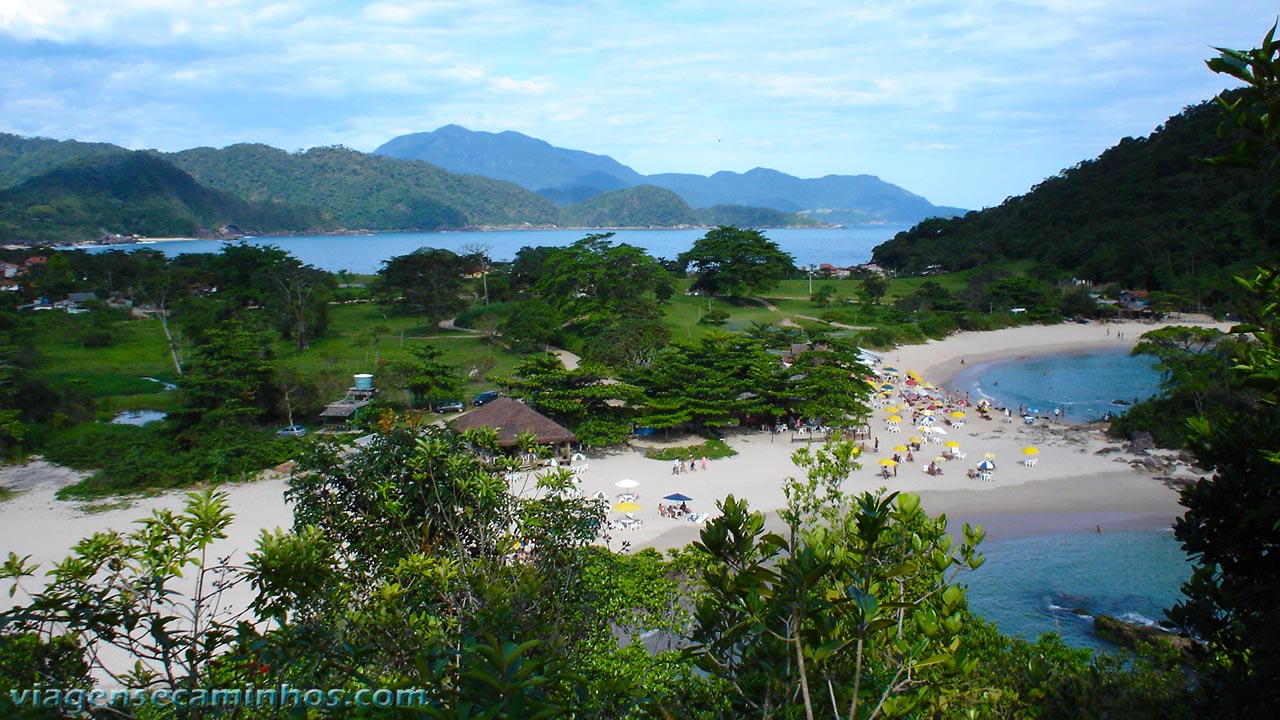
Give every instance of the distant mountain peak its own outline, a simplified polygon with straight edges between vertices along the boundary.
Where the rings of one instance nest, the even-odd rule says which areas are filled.
[[[649,184],[675,192],[694,209],[725,205],[767,208],[784,212],[809,212],[823,210],[828,222],[865,222],[869,220],[910,224],[932,216],[955,216],[957,209],[936,207],[922,197],[870,175],[830,175],[817,179],[799,178],[774,169],[757,167],[743,173],[722,170],[710,176],[676,173],[645,176],[605,155],[555,147],[548,142],[510,130],[497,133],[471,130],[453,123],[432,131],[399,136],[379,147],[373,153],[403,159],[422,160],[452,172],[480,175],[514,183],[563,205],[586,200],[604,193]]]

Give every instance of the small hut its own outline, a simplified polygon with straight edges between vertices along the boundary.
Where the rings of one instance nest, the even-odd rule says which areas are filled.
[[[505,449],[515,448],[519,434],[532,433],[538,444],[560,446],[562,455],[567,458],[570,453],[570,444],[577,439],[571,431],[517,400],[505,397],[500,397],[465,414],[453,421],[450,426],[458,432],[486,427],[494,429],[498,434],[498,445]]]

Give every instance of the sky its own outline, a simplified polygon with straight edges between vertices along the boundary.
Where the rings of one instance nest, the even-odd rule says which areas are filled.
[[[513,130],[567,148],[608,155],[642,173],[736,171],[767,167],[801,177],[870,174],[943,205],[974,209],[995,205],[1129,137],[1146,136],[1168,118],[1234,84],[1204,67],[1216,47],[1256,48],[1280,11],[1274,0],[785,0],[717,2],[697,0],[385,0],[0,0],[0,132],[173,151],[254,141],[291,151],[335,144],[366,152],[399,135],[455,124],[481,131]]]

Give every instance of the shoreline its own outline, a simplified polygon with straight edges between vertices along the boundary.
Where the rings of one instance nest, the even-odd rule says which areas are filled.
[[[880,464],[914,429],[898,434],[889,432],[885,409],[876,409],[867,422],[873,434],[844,488],[850,494],[882,488],[920,493],[930,514],[946,513],[953,522],[981,521],[995,538],[1066,527],[1084,528],[1104,524],[1088,518],[1107,518],[1107,525],[1133,522],[1157,527],[1181,514],[1177,493],[1163,479],[1188,480],[1198,477],[1196,470],[1163,457],[1166,467],[1158,475],[1138,469],[1142,456],[1105,437],[1100,428],[1038,421],[1032,426],[973,417],[961,428],[949,427],[946,438],[957,443],[968,459],[942,461],[943,475],[927,475],[924,467],[946,447],[942,441],[924,444],[915,460],[898,465],[896,476],[880,477]],[[641,510],[634,515],[643,521],[641,529],[613,531],[610,544],[669,549],[696,539],[701,525],[659,515],[657,508],[668,494],[680,492],[695,498],[688,504],[695,513],[716,514],[715,503],[731,493],[749,499],[753,508],[770,514],[785,506],[784,479],[801,475],[790,459],[792,452],[808,445],[804,437],[738,430],[726,434],[736,456],[709,462],[707,469],[672,475],[671,464],[646,458],[641,445],[589,454],[580,489],[585,496],[602,491],[615,503],[620,480],[633,479]],[[63,558],[75,542],[97,530],[125,528],[157,507],[177,507],[187,490],[129,500],[130,506],[89,513],[76,503],[53,500],[54,490],[78,474],[55,466],[34,465],[0,468],[0,485],[14,485],[15,476],[25,477],[18,495],[0,504],[0,554],[12,550],[45,562]],[[1110,336],[1101,325],[1026,326],[985,333],[963,333],[921,345],[900,347],[885,355],[885,362],[918,371],[943,387],[961,367],[960,358],[977,362],[1103,347],[1131,346],[1141,333],[1157,325],[1123,322],[1110,324]],[[282,500],[287,481],[279,478],[219,486],[229,494],[237,515],[225,544],[240,553],[252,551],[260,530],[292,525],[292,509]],[[985,454],[994,455],[998,468],[988,482],[968,478],[967,470]],[[1024,466],[1022,448],[1038,447],[1037,466]]]

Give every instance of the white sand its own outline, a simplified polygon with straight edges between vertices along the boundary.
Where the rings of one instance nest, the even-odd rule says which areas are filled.
[[[893,445],[912,434],[890,435],[885,429],[885,411],[877,410],[868,422],[881,443],[877,453],[869,441],[860,468],[846,483],[853,492],[881,487],[923,493],[928,511],[1004,526],[1004,534],[1047,528],[1092,528],[1106,519],[1106,526],[1166,524],[1179,513],[1176,493],[1150,474],[1129,468],[1130,455],[1096,453],[1111,444],[1096,430],[1055,426],[983,421],[971,412],[963,429],[950,429],[945,439],[958,441],[969,458],[943,463],[943,476],[928,476],[922,470],[942,446],[929,444],[889,480],[880,478],[878,461],[893,454]],[[695,498],[688,504],[693,511],[715,513],[715,503],[730,493],[750,499],[753,508],[773,512],[784,505],[783,480],[800,474],[790,461],[790,452],[804,445],[785,434],[734,432],[727,436],[738,456],[710,462],[709,469],[672,475],[670,463],[646,459],[639,449],[614,450],[590,456],[581,489],[587,494],[605,490],[611,498],[624,491],[614,484],[627,477],[636,481],[642,529],[612,532],[611,546],[674,548],[696,538],[698,527],[685,521],[658,516],[657,505],[663,496],[679,492]],[[0,469],[0,486],[19,489],[20,495],[0,505],[0,556],[11,551],[46,565],[65,557],[79,539],[106,528],[125,530],[153,508],[181,508],[183,492],[134,499],[129,507],[93,513],[82,511],[81,504],[54,500],[57,488],[76,479],[76,473],[43,463]],[[1131,344],[1151,325],[1135,323],[1022,327],[986,333],[965,333],[923,345],[902,347],[886,355],[886,362],[942,383],[959,369],[961,356],[968,364],[999,358]],[[241,562],[263,529],[291,526],[291,512],[282,497],[286,481],[280,478],[226,486],[236,519],[215,552]],[[964,471],[988,452],[995,454],[998,468],[989,483],[968,479]],[[1037,467],[1023,467],[1021,449],[1032,444],[1040,449]]]

